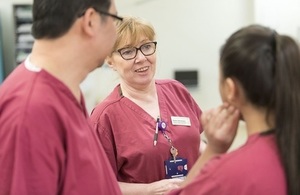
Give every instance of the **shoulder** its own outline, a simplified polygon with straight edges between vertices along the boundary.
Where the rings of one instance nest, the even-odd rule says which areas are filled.
[[[115,87],[115,88],[105,99],[95,106],[96,107],[92,110],[90,118],[93,123],[97,122],[103,114],[107,113],[114,114],[112,113],[116,113],[120,110],[117,108],[120,103],[120,100],[124,97],[119,94],[119,85]]]
[[[188,90],[183,84],[176,80],[171,79],[167,79],[165,80],[156,80],[156,85],[159,90],[158,89],[158,93],[163,94],[169,98],[173,98],[186,102],[190,102],[188,103],[194,104],[196,103],[190,92]],[[174,96],[169,96],[172,95]]]
[[[284,174],[277,151],[270,145],[270,141],[268,138],[260,136],[255,136],[249,138],[245,145],[238,149],[229,153],[211,159],[203,168],[197,178],[198,183],[200,183],[204,186],[210,186],[212,182],[223,192],[230,190],[235,194],[239,194],[243,191],[246,194],[251,194],[250,192],[254,193],[253,188],[251,191],[251,187],[256,186],[257,192],[268,192],[269,187],[277,185],[284,185]],[[271,182],[270,178],[274,178]],[[264,193],[267,194],[274,194],[272,193]]]
[[[157,83],[155,84],[162,86],[174,86],[186,88],[185,87],[183,84],[176,80],[172,79],[158,79],[154,81]]]
[[[160,87],[165,90],[177,92],[189,93],[187,89],[183,84],[176,80],[172,79],[164,79],[162,80],[156,80],[156,85]]]

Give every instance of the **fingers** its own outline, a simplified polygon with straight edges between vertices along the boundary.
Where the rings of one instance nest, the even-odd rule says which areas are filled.
[[[202,113],[201,118],[201,122],[203,122],[205,124],[213,118],[211,117],[216,117],[214,116],[221,114],[222,117],[223,115],[223,117],[233,113],[235,109],[235,108],[227,103],[225,103],[220,106],[219,107],[208,110]]]
[[[232,143],[237,131],[238,122],[240,117],[239,111],[234,107],[227,103],[225,103],[220,106],[214,109],[212,109],[207,112],[205,112],[203,118],[201,116],[201,120],[208,143],[211,149],[212,148],[216,151],[221,153],[226,152]]]
[[[214,128],[216,128],[222,126],[222,124],[226,123],[227,120],[231,118],[234,113],[236,109],[232,106],[227,103],[225,103],[220,106],[214,109],[212,109],[206,113],[205,112],[204,121],[204,125],[208,125],[212,126],[213,124]],[[210,124],[207,123],[209,122]]]
[[[151,183],[150,186],[151,186],[149,191],[150,193],[148,194],[164,194],[169,191],[180,187],[184,180],[177,178],[173,178],[175,179],[165,179],[155,182]]]

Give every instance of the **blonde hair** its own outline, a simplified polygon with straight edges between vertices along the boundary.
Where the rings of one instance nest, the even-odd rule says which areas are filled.
[[[140,18],[135,17],[131,17],[127,16],[129,17],[124,17],[123,21],[118,21],[117,24],[117,38],[113,48],[113,52],[120,48],[121,45],[128,44],[128,46],[134,46],[140,43],[140,39],[143,35],[151,41],[155,40],[155,32],[154,28],[151,24],[144,20]]]

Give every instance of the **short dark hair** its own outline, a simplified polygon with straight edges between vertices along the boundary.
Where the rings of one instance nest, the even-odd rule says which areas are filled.
[[[32,34],[36,39],[45,38],[57,38],[61,36],[67,32],[73,24],[78,17],[87,9],[91,7],[96,8],[100,10],[106,11],[110,8],[111,0],[33,0],[33,17]]]

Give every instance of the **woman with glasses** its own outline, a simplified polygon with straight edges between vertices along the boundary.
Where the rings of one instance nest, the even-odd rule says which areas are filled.
[[[289,36],[277,34],[274,30],[260,25],[251,25],[240,29],[230,36],[221,50],[220,61],[220,94],[225,104],[209,112],[202,115],[202,123],[206,133],[208,141],[207,147],[187,177],[185,187],[172,191],[169,195],[188,194],[201,194],[218,195],[223,194],[254,195],[300,195],[300,122],[299,118],[300,98],[300,52],[298,44]],[[232,152],[226,153],[236,135],[237,123],[241,116],[246,123],[248,138],[245,144],[240,148]]]
[[[103,145],[120,185],[123,194],[160,194],[177,187],[181,184],[189,169],[195,162],[199,155],[201,126],[199,121],[201,110],[186,88],[180,83],[174,80],[155,80],[156,64],[156,49],[155,32],[152,26],[141,19],[127,17],[117,24],[117,40],[110,55],[107,59],[108,65],[120,75],[120,82],[106,99],[96,106],[91,115],[94,129]]]

